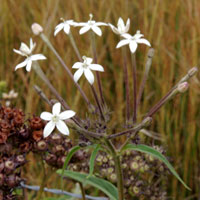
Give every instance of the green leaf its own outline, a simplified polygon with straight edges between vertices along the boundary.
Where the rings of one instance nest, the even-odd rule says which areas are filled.
[[[189,190],[191,190],[184,182],[180,177],[173,167],[169,162],[160,152],[149,146],[145,145],[140,145],[128,144],[125,146],[124,147],[121,152],[122,152],[129,149],[142,152],[151,155],[156,158],[165,163],[165,164],[169,169],[174,176]]]
[[[97,154],[101,147],[100,148],[100,144],[99,144],[95,146],[90,158],[89,167],[90,167],[88,179],[91,175],[92,176],[94,169],[95,159],[97,155]]]
[[[61,176],[61,185],[63,189],[63,180],[62,182],[63,178],[64,172],[68,164],[72,157],[80,148],[80,146],[74,146],[67,155],[65,161],[63,165]]]
[[[64,172],[64,176],[68,177],[79,182],[80,182],[84,184],[88,184],[92,186],[97,188],[103,192],[112,200],[118,200],[118,192],[116,187],[111,183],[105,180],[94,176],[88,177],[89,174],[85,174],[68,170],[65,170]],[[62,170],[57,170],[57,173],[61,175],[62,174]]]

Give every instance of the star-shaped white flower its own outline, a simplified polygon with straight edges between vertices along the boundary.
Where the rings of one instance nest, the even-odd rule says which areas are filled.
[[[43,60],[47,58],[44,55],[40,54],[38,54],[32,55],[32,51],[33,51],[36,45],[36,43],[33,43],[32,38],[30,40],[30,48],[24,43],[22,42],[19,50],[13,49],[14,52],[22,56],[28,57],[24,60],[24,61],[16,66],[15,69],[16,70],[18,69],[26,66],[26,70],[29,72],[31,69],[32,61],[41,60]]]
[[[76,26],[84,26],[80,29],[79,34],[83,34],[90,30],[94,31],[98,36],[101,36],[102,34],[102,32],[100,28],[98,27],[101,26],[107,26],[107,24],[102,22],[97,22],[93,20],[92,21],[93,16],[92,14],[88,15],[90,16],[90,18],[88,22],[79,23],[78,22]]]
[[[59,32],[63,29],[66,34],[68,35],[70,32],[70,28],[71,26],[75,26],[78,24],[72,20],[66,20],[66,21],[62,19],[60,20],[63,20],[63,22],[62,22],[55,27],[54,37],[55,36],[56,36],[58,32]]]
[[[130,21],[129,17],[126,23],[126,26],[122,18],[120,17],[118,20],[117,27],[116,27],[111,24],[109,24],[109,25],[114,33],[120,35],[124,34],[128,32],[130,27]]]
[[[131,53],[134,53],[136,51],[138,44],[146,44],[147,46],[151,46],[151,45],[148,40],[147,40],[143,38],[140,38],[144,36],[144,35],[139,32],[141,31],[137,31],[135,35],[133,36],[129,35],[131,34],[126,33],[121,36],[125,38],[126,39],[122,39],[117,45],[116,48],[119,48],[125,45],[129,44],[129,46]]]
[[[101,65],[97,64],[92,64],[92,60],[94,59],[90,58],[89,58],[85,56],[83,56],[83,62],[76,62],[72,67],[72,68],[77,69],[79,69],[75,72],[74,77],[74,81],[77,82],[79,80],[83,73],[84,73],[85,76],[88,81],[91,85],[94,83],[94,76],[92,72],[91,71],[91,70],[103,72],[104,70],[104,69]]]
[[[61,105],[60,103],[56,103],[53,105],[52,112],[53,113],[46,112],[42,112],[40,116],[40,118],[44,120],[49,121],[46,125],[43,132],[44,137],[48,137],[51,134],[55,127],[63,134],[65,135],[69,135],[69,130],[67,126],[63,121],[64,120],[68,119],[74,116],[75,114],[75,112],[71,110],[68,110],[60,113],[61,109]]]

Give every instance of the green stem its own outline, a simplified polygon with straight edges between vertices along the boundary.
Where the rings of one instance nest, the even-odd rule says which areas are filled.
[[[79,84],[76,82],[74,80],[73,76],[71,72],[60,56],[53,46],[45,35],[42,33],[40,36],[41,38],[51,50],[57,58],[70,77],[80,92],[83,98],[89,107],[90,110],[92,106],[84,92],[81,88]]]
[[[79,51],[73,36],[71,32],[71,30],[69,34],[70,41],[75,52],[80,62],[81,61],[82,61],[81,55]]]
[[[83,185],[80,181],[79,184],[81,191],[82,196],[82,200],[86,200],[85,193],[85,189],[84,191]]]
[[[121,165],[120,156],[112,143],[112,142],[105,138],[105,142],[107,145],[113,157],[115,164],[115,168],[117,176],[117,180],[118,194],[119,200],[124,200],[124,193],[123,189],[124,185],[123,182],[123,175]]]

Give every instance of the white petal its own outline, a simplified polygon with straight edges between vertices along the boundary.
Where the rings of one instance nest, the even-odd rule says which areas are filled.
[[[53,131],[55,127],[55,123],[51,121],[47,123],[44,129],[43,134],[44,138],[48,137],[52,132]]]
[[[65,135],[69,135],[69,130],[66,124],[61,120],[59,120],[56,124],[57,129],[63,134]]]
[[[126,23],[125,32],[128,32],[130,27],[130,20],[129,17]]]
[[[36,45],[36,43],[33,43],[33,41],[31,37],[30,40],[30,51],[32,52],[34,49]]]
[[[64,25],[64,23],[61,23],[59,24],[55,27],[54,36],[56,36],[58,32],[59,32],[63,29]]]
[[[16,71],[18,69],[26,66],[28,61],[27,62],[27,58],[26,60],[16,66],[15,69]]]
[[[82,22],[80,23],[76,23],[75,26],[87,26],[88,24],[89,23]]]
[[[70,25],[69,24],[65,24],[64,28],[64,32],[67,34],[69,34],[70,30]]]
[[[82,67],[83,63],[80,62],[76,62],[72,67],[72,68],[76,69],[80,69],[78,68]]]
[[[98,26],[108,26],[108,24],[103,22],[96,22],[95,25]]]
[[[91,64],[93,60],[92,58],[86,57],[86,62],[87,64]]]
[[[52,111],[53,115],[59,115],[61,110],[61,105],[58,101],[58,103],[55,103],[53,106]]]
[[[98,26],[93,25],[92,28],[93,31],[99,36],[103,35],[102,34],[102,31],[101,30]]]
[[[120,27],[125,27],[125,25],[123,19],[121,17],[118,19],[118,23],[117,26]]]
[[[109,23],[109,25],[114,33],[117,34],[119,34],[119,32],[117,28],[113,25]]]
[[[53,115],[51,113],[47,112],[42,112],[40,116],[40,118],[44,120],[49,121],[52,119]]]
[[[13,50],[14,52],[22,56],[26,56],[27,55],[22,52],[18,50],[14,49]]]
[[[134,37],[130,35],[131,34],[125,33],[121,35],[123,36],[122,37],[126,38],[127,39],[132,39]]]
[[[80,68],[75,72],[74,77],[74,81],[77,82],[78,82],[78,81],[82,75],[84,70],[82,69],[84,68]]]
[[[40,54],[36,54],[31,56],[30,57],[32,61],[41,60],[45,60],[46,58],[44,55]]]
[[[90,30],[90,26],[86,25],[87,26],[82,27],[79,32],[79,34],[83,34],[88,31]]]
[[[97,64],[90,64],[89,67],[91,70],[99,71],[103,72],[104,70],[104,69],[101,65]]]
[[[84,72],[84,74],[86,78],[91,85],[94,83],[94,76],[90,69],[85,69]]]
[[[75,112],[71,110],[66,110],[68,111],[65,111],[61,113],[60,113],[59,117],[61,120],[65,120],[70,118],[74,116],[75,114]]]
[[[117,45],[116,48],[119,48],[130,43],[130,40],[126,39],[121,40]]]
[[[148,40],[144,39],[139,39],[135,41],[138,43],[146,44],[147,46],[151,46],[150,42]]]
[[[26,69],[29,73],[30,72],[32,63],[32,61],[29,57],[28,59],[26,67]]]
[[[133,53],[136,51],[138,45],[137,44],[135,41],[131,41],[129,45],[129,46],[132,54]]]
[[[29,48],[26,44],[22,42],[20,46],[20,49],[19,50],[27,54],[31,53],[30,52],[30,49]]]

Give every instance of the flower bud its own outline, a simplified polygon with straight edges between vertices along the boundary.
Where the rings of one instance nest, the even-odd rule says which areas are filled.
[[[33,23],[31,27],[32,31],[34,35],[38,35],[43,32],[43,27],[37,23]]]
[[[181,93],[183,93],[187,91],[189,87],[189,86],[188,82],[185,82],[181,83],[178,85],[177,90]]]

